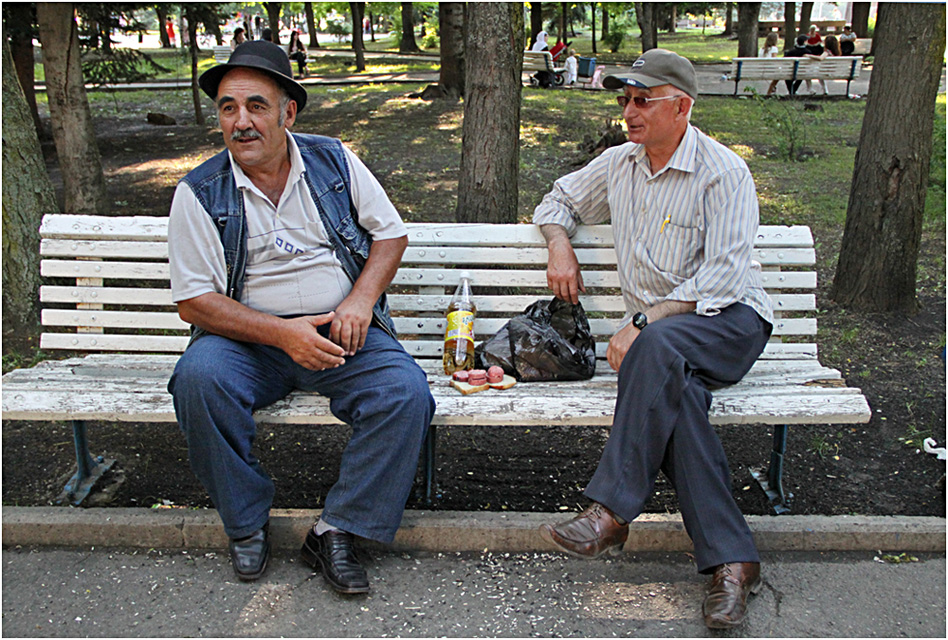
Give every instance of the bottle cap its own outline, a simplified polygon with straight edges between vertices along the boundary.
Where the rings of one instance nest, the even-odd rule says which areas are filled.
[[[461,279],[466,279],[471,280],[471,273],[468,271],[464,271],[460,272],[459,277]]]

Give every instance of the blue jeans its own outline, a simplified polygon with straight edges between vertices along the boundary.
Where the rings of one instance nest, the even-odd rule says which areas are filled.
[[[342,456],[339,478],[327,495],[321,519],[353,534],[383,542],[392,542],[414,480],[421,448],[435,408],[424,372],[394,338],[371,325],[364,347],[338,368],[314,372],[295,363],[284,351],[274,347],[240,342],[208,333],[193,342],[181,357],[169,382],[179,426],[187,438],[191,468],[208,492],[231,539],[249,535],[268,521],[275,486],[251,451],[256,432],[253,411],[281,399],[295,389],[317,392],[329,398],[332,415],[352,427],[352,434]]]
[[[711,390],[739,382],[755,362],[770,336],[772,326],[747,305],[736,303],[722,310],[718,315],[708,317],[690,313],[672,316],[648,325],[633,343],[622,362],[618,378],[618,395],[613,426],[597,469],[584,494],[602,504],[629,522],[640,514],[652,492],[659,471],[664,472],[676,490],[685,527],[694,544],[697,570],[705,574],[721,563],[760,561],[752,535],[733,497],[726,453],[707,415],[712,401]]]

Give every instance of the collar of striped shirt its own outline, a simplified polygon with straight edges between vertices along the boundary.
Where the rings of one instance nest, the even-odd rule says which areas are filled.
[[[649,179],[656,177],[669,169],[673,169],[690,173],[695,171],[698,136],[696,128],[689,124],[681,142],[666,165],[658,172]],[[630,157],[637,163],[644,167],[649,168],[645,146],[641,144],[635,144],[630,151]],[[650,167],[648,173],[651,174]]]

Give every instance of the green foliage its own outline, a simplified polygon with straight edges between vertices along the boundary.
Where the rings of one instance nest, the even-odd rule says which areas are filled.
[[[82,65],[83,76],[89,82],[96,85],[119,83],[141,82],[152,78],[161,72],[170,72],[169,68],[164,67],[143,51],[135,49],[115,48],[107,52],[97,51],[89,53],[83,56]]]
[[[784,100],[770,99],[761,95],[753,87],[746,87],[745,91],[751,93],[759,109],[759,115],[764,125],[773,135],[780,152],[781,158],[791,161],[797,161],[801,159],[801,151],[806,142],[806,122],[804,118],[801,105],[796,100]]]
[[[623,20],[616,20],[611,23],[607,34],[602,40],[612,53],[617,53],[620,49],[625,41],[628,33],[628,24]]]
[[[425,34],[421,41],[421,47],[425,49],[432,49],[440,46],[440,25],[437,19],[437,15],[433,19],[424,21],[424,30]]]
[[[329,34],[340,40],[352,33],[352,28],[350,22],[347,17],[340,15],[326,18],[326,29]]]

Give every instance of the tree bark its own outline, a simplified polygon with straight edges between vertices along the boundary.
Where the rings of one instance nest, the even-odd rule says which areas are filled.
[[[786,2],[784,8],[784,51],[788,51],[793,49],[795,45],[796,32],[795,25],[796,25],[795,18],[796,2]]]
[[[808,31],[811,23],[811,18],[814,2],[803,2],[801,5],[801,15],[797,35],[809,32]]]
[[[757,57],[758,51],[758,21],[761,3],[742,2],[738,4],[738,24],[737,28],[738,38],[738,57]]]
[[[170,48],[171,46],[170,41],[165,28],[167,16],[167,7],[165,3],[156,3],[155,8],[158,21],[158,26],[159,38],[162,48]],[[248,33],[248,38],[251,36]]]
[[[188,48],[189,52],[191,77],[191,91],[194,108],[196,125],[204,126],[205,120],[201,103],[202,99],[202,92],[199,87],[198,80],[198,56],[197,29],[198,19],[193,10],[194,5],[185,3],[182,7],[187,21],[187,27],[189,38]]]
[[[403,53],[410,52],[419,52],[420,50],[415,40],[413,16],[414,12],[413,3],[409,2],[401,2],[402,31],[401,38],[399,45],[399,51]]]
[[[590,3],[591,9],[591,39],[592,53],[595,54],[597,53],[596,38],[596,5],[595,1]]]
[[[2,164],[2,318],[4,344],[11,338],[30,338],[38,334],[38,301],[37,292],[40,280],[39,237],[38,230],[42,214],[58,212],[54,191],[50,181],[25,97],[15,73],[9,45],[4,38],[2,48],[3,101]]]
[[[635,7],[636,18],[641,32],[641,39],[642,53],[652,49],[657,48],[657,27],[656,12],[658,3],[648,2],[636,2]]]
[[[916,290],[917,260],[922,231],[924,207],[929,175],[935,102],[942,69],[946,38],[944,4],[910,3],[880,3],[876,30],[877,56],[857,150],[844,232],[831,297],[844,307],[862,311],[895,311],[910,314],[917,310]]]
[[[560,22],[558,38],[565,44],[567,37],[567,25],[568,3],[564,2],[560,2]]]
[[[869,37],[869,19],[871,6],[871,2],[854,2],[852,5],[852,14],[851,23],[853,32],[855,32],[859,38],[865,38]]]
[[[279,28],[279,20],[282,7],[282,2],[263,2],[264,6],[267,12],[268,18],[268,25],[272,33],[272,42],[280,45]]]
[[[311,2],[305,2],[304,7],[305,16],[309,37],[309,48],[319,48],[316,26],[312,4]]]
[[[734,33],[733,14],[733,2],[725,2],[725,26],[724,31],[721,35],[730,37]]]
[[[365,71],[365,61],[362,22],[365,3],[357,2],[349,2],[352,22],[352,47],[355,53],[356,61],[356,69],[360,72]]]
[[[457,2],[442,2],[438,5],[440,32],[440,50],[441,64],[439,80],[439,84],[446,97],[456,100],[464,95],[465,87],[464,11],[464,4]]]
[[[12,61],[37,134],[42,139],[47,137],[38,113],[35,94],[33,31],[33,11],[29,3],[8,3],[3,6],[3,35],[5,40],[9,39]]]
[[[610,30],[610,19],[608,7],[610,3],[604,2],[600,4],[602,11],[601,40],[604,40],[608,34]]]
[[[531,47],[535,44],[537,34],[543,30],[542,7],[542,2],[531,2],[530,16],[531,26],[530,32],[529,47]]]
[[[43,51],[47,92],[52,124],[53,136],[63,177],[65,210],[70,213],[100,214],[107,213],[109,208],[104,177],[81,70],[78,32],[73,5],[69,3],[37,3],[37,14]]]
[[[522,7],[517,3],[468,3],[465,16],[466,33],[465,50],[482,52],[476,57],[468,56],[466,60],[466,84],[462,136],[462,151],[456,217],[459,222],[517,223],[522,53],[524,46],[524,29]]]

